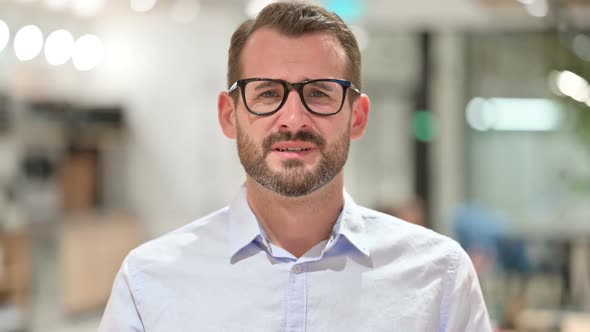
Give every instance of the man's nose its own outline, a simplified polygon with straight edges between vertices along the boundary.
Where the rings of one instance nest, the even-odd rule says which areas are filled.
[[[296,131],[302,128],[308,128],[311,124],[311,113],[306,109],[298,92],[293,89],[288,93],[286,102],[278,113],[279,117],[278,121],[279,129]]]

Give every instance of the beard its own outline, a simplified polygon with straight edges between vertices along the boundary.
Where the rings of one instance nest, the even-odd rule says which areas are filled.
[[[333,145],[328,145],[325,139],[311,130],[299,131],[294,134],[290,132],[277,132],[266,137],[263,141],[261,149],[257,148],[256,144],[242,129],[237,121],[237,145],[239,158],[247,174],[263,187],[278,194],[289,197],[297,197],[307,195],[322,187],[336,177],[343,167],[347,159],[350,142],[350,130],[349,126],[337,141]],[[320,163],[310,170],[306,169],[304,161],[299,159],[287,159],[282,162],[282,168],[279,172],[271,170],[266,160],[267,155],[272,151],[271,146],[279,142],[292,140],[310,142],[319,149],[321,156]]]

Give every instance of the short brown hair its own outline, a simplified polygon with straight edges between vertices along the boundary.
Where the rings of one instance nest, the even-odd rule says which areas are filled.
[[[289,36],[299,36],[319,32],[325,32],[333,35],[338,39],[345,52],[348,59],[347,77],[357,88],[361,90],[361,54],[355,36],[349,28],[338,15],[319,6],[302,1],[281,1],[266,6],[254,20],[247,20],[240,25],[232,36],[229,50],[227,82],[228,87],[240,78],[241,66],[240,58],[244,46],[251,35],[257,30],[263,27],[269,27],[276,30],[280,33]]]

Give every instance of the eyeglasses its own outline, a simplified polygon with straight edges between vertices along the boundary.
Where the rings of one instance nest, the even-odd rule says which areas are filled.
[[[317,79],[305,81],[297,83],[291,83],[283,80],[263,78],[250,78],[236,81],[230,88],[228,92],[231,93],[239,87],[241,91],[242,98],[247,110],[252,114],[264,116],[273,114],[280,110],[287,100],[290,91],[293,89],[297,91],[304,106],[311,113],[322,116],[328,116],[336,114],[342,109],[346,95],[347,90],[350,89],[360,94],[360,92],[350,81],[335,79]]]

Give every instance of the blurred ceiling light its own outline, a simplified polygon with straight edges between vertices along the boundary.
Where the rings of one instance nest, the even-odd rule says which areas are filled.
[[[2,20],[0,20],[0,51],[1,53],[8,43],[10,36],[10,31],[8,25]]]
[[[572,45],[573,50],[576,55],[582,59],[586,61],[590,61],[590,37],[586,35],[582,34],[578,34],[573,40]]]
[[[536,1],[537,0],[516,0],[519,2],[524,5],[529,5]]]
[[[274,2],[276,2],[276,0],[249,0],[245,8],[246,13],[248,17],[253,18],[255,18],[262,9],[268,5]]]
[[[469,102],[467,106],[466,113],[466,119],[469,125],[474,129],[480,131],[485,131],[490,129],[496,121],[494,115],[496,115],[492,112],[490,107],[487,107],[487,100],[483,98],[477,97]]]
[[[102,9],[104,5],[106,0],[72,0],[72,3],[71,3],[73,11],[79,16],[84,17],[91,17],[97,15]]]
[[[547,80],[547,82],[551,91],[555,94],[559,96],[564,96],[564,95],[561,91],[558,85],[558,80],[561,74],[560,70],[559,72],[554,70],[549,73]]]
[[[92,69],[99,65],[103,61],[104,52],[103,45],[100,39],[94,35],[88,34],[79,38],[75,44],[72,59],[75,68],[81,71],[87,71]]]
[[[155,5],[157,1],[158,0],[130,0],[130,5],[131,9],[137,12],[146,12],[152,9]]]
[[[590,100],[590,87],[587,83],[584,85],[579,87],[579,89],[570,97],[573,99],[579,102],[585,102],[589,100]]]
[[[559,105],[555,102],[547,99],[502,98],[492,98],[486,99],[477,97],[471,100],[467,107],[466,116],[467,121],[472,128],[479,131],[491,130],[506,131],[548,131],[557,129],[561,123],[562,115]]]
[[[549,6],[547,0],[535,0],[530,3],[525,5],[525,8],[530,15],[536,17],[544,17],[548,15],[549,10]]]
[[[55,10],[56,11],[60,10],[64,10],[67,6],[70,0],[44,0],[45,5],[51,10]]]
[[[63,30],[56,30],[49,35],[46,40],[44,50],[45,56],[49,64],[56,66],[63,65],[71,58],[74,45],[74,39],[70,32]]]
[[[170,13],[173,19],[174,20],[181,23],[188,23],[194,20],[198,15],[200,11],[200,4],[199,0],[176,0],[171,9]]]
[[[362,51],[366,50],[368,46],[370,41],[369,34],[366,28],[356,25],[350,25],[351,30],[355,36],[360,49]]]
[[[43,45],[43,35],[41,31],[37,26],[33,25],[27,25],[19,30],[16,34],[14,38],[14,50],[15,54],[19,60],[23,61],[27,61],[32,59],[36,57],[42,49]]]
[[[570,97],[576,100],[581,102],[585,102],[589,97],[590,91],[590,87],[587,81],[583,78],[572,72],[568,71],[563,71],[557,75],[556,79],[556,83],[557,87],[562,94]]]

